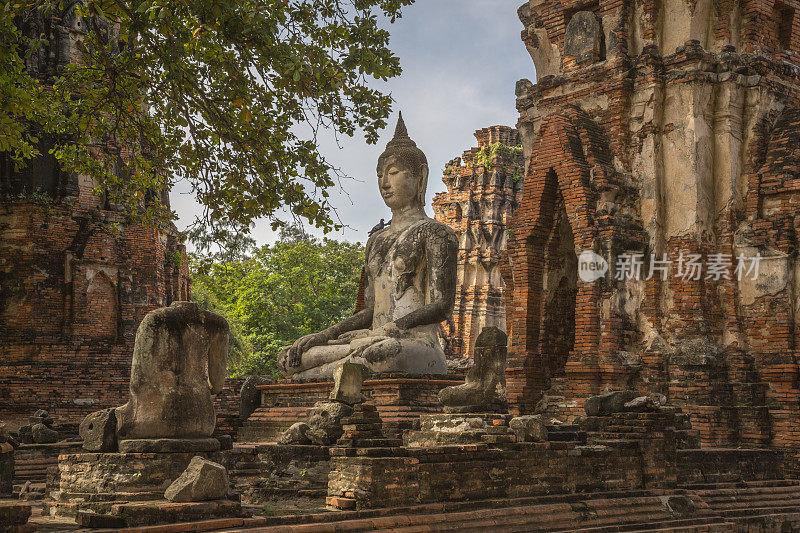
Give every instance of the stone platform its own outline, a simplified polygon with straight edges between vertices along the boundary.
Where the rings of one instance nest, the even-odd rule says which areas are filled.
[[[662,489],[685,485],[763,481],[785,479],[781,452],[763,449],[696,449],[696,434],[684,425],[684,415],[673,409],[665,408],[660,412],[627,413],[585,418],[577,425],[548,425],[544,442],[516,442],[502,425],[481,427],[481,442],[432,445],[426,436],[418,447],[406,446],[362,449],[353,454],[332,448],[327,502],[337,509],[363,509],[451,501],[476,501],[488,498],[524,498],[556,493],[568,494],[598,492]],[[425,422],[441,422],[441,417],[424,417]],[[423,428],[414,434],[431,432]],[[496,426],[499,432],[488,431]]]
[[[224,452],[224,465],[228,470],[233,490],[240,496],[243,504],[263,508],[264,506],[294,513],[324,510],[330,467],[330,451],[328,447],[311,445],[245,444],[236,444],[231,451]]]
[[[30,504],[13,500],[4,500],[0,499],[0,533],[28,533],[36,530],[35,526],[27,523],[32,513]]]
[[[86,511],[101,514],[111,513],[114,506],[130,503],[162,500],[167,487],[182,474],[193,457],[199,455],[216,462],[221,462],[223,458],[220,452],[186,452],[182,453],[83,453],[62,455],[59,459],[59,477],[57,489],[52,491],[49,499],[45,501],[45,514],[52,516],[73,516]]]
[[[111,506],[108,513],[102,514],[90,511],[79,511],[76,516],[76,523],[80,526],[87,528],[135,528],[158,525],[163,528],[165,524],[188,523],[207,520],[215,520],[227,518],[243,518],[244,514],[240,503],[236,501],[222,500],[178,503],[162,500],[140,502],[118,503]]]
[[[423,414],[440,413],[443,409],[436,396],[442,388],[462,384],[464,378],[457,376],[413,376],[394,374],[381,374],[363,382],[362,391],[369,401],[376,406],[383,421],[383,432],[390,437],[400,437],[403,431],[412,428],[414,422]],[[292,424],[307,420],[307,410],[319,401],[327,400],[333,386],[333,381],[299,381],[285,380],[274,384],[258,386],[261,391],[261,405],[252,414],[240,429],[237,441],[242,442],[274,442]]]

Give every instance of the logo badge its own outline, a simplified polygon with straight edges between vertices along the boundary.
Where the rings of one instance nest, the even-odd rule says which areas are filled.
[[[584,282],[593,282],[605,276],[609,268],[606,260],[601,256],[592,251],[587,250],[582,252],[578,258],[578,271],[580,279]]]

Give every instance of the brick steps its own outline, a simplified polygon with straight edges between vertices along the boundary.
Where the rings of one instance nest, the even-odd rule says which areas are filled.
[[[377,376],[364,382],[364,393],[370,401],[376,405],[383,422],[383,430],[387,437],[399,437],[404,429],[410,429],[415,421],[423,414],[441,413],[441,405],[438,401],[437,393],[443,387],[461,384],[464,378],[458,376],[419,376],[411,377],[387,374]],[[317,401],[326,400],[332,387],[332,381],[306,382],[294,382],[286,381],[260,387],[262,394],[262,406],[252,413],[240,430],[238,440],[242,442],[273,442],[293,423],[306,420],[308,411]]]
[[[492,531],[604,533],[668,532],[672,533],[729,532],[755,527],[767,530],[779,526],[786,530],[800,529],[800,485],[796,482],[765,481],[746,485],[726,482],[694,491],[627,491],[591,494],[568,494],[444,504],[425,504],[417,506],[357,511],[347,511],[263,518],[206,520],[188,523],[125,529],[129,533],[159,533],[192,531],[239,530],[270,532],[337,532],[378,531],[408,533],[419,531]],[[675,515],[673,497],[679,497],[693,509],[691,515]]]
[[[164,525],[135,527],[129,528],[95,529],[93,533],[172,533],[195,532],[214,531],[238,529],[243,528],[248,529],[261,526],[266,522],[266,519],[261,517],[255,517],[251,518],[227,518],[213,519],[201,521],[179,523]]]
[[[593,518],[586,518],[582,511],[571,504],[557,504],[483,509],[445,513],[391,516],[338,521],[334,522],[278,525],[256,529],[263,532],[340,531],[370,531],[411,533],[417,531],[519,531],[523,532],[542,531],[578,531],[586,533],[602,533],[648,531],[733,531],[733,524],[714,517],[674,520],[656,498],[651,498],[652,502],[637,507],[635,513],[630,512],[631,499],[586,502],[587,506],[594,503],[598,504],[593,510],[598,514]]]
[[[741,487],[721,488],[698,490],[697,494],[718,514],[728,517],[748,517],[778,513],[783,514],[800,513],[800,485],[791,482]]]

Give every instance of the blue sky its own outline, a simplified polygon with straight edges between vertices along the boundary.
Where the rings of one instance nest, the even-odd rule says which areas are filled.
[[[434,193],[445,190],[441,178],[444,164],[476,144],[473,134],[475,130],[495,124],[514,126],[517,120],[514,92],[516,81],[522,78],[536,79],[533,64],[520,39],[521,24],[515,14],[522,0],[419,0],[404,10],[403,18],[388,27],[392,36],[391,47],[401,60],[403,74],[383,85],[383,90],[391,93],[395,101],[390,122],[377,145],[369,145],[360,137],[340,139],[341,149],[331,135],[321,141],[321,151],[333,164],[355,179],[342,181],[342,190],[332,190],[332,200],[341,221],[350,227],[328,235],[339,240],[365,241],[369,230],[382,218],[390,219],[390,213],[379,197],[375,173],[376,160],[393,133],[398,110],[402,110],[410,135],[427,155],[431,171],[429,180],[427,211],[431,217],[430,200]],[[198,208],[185,185],[180,183],[172,190],[171,202],[179,217],[177,224],[181,230],[193,220]],[[260,244],[275,239],[267,221],[260,221],[252,233]]]

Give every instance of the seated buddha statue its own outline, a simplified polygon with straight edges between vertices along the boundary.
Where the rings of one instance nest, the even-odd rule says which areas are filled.
[[[439,325],[453,310],[456,286],[457,237],[451,228],[428,217],[424,208],[429,169],[425,155],[409,137],[401,115],[393,138],[379,158],[377,167],[378,185],[383,201],[391,209],[392,219],[387,225],[371,234],[366,245],[365,270],[365,308],[351,317],[320,332],[302,337],[279,353],[278,362],[281,372],[286,376],[300,379],[332,377],[336,369],[348,361],[363,365],[372,373],[395,372],[410,374],[446,374],[446,363],[439,336]]]

